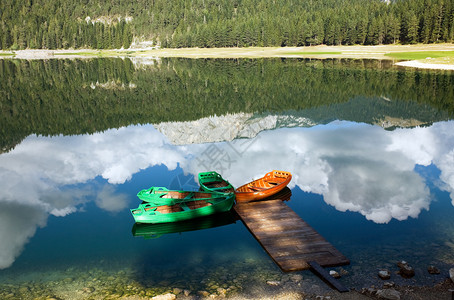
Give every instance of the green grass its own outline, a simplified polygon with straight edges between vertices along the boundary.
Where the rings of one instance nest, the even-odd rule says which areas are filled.
[[[384,55],[386,56],[398,59],[407,60],[416,60],[425,59],[428,57],[432,58],[449,57],[454,56],[454,51],[423,51],[419,52],[402,52],[388,53]]]
[[[16,54],[14,53],[0,53],[0,56],[13,56]]]
[[[343,53],[341,52],[321,52],[323,51],[317,52],[306,52],[302,51],[304,52],[289,52],[284,54],[291,55],[339,55]]]

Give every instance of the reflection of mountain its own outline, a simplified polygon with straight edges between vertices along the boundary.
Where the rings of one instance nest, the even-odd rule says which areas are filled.
[[[215,116],[194,121],[180,122],[167,122],[154,125],[154,127],[162,133],[175,145],[179,145],[203,143],[212,142],[229,141],[239,138],[253,138],[260,132],[264,130],[276,129],[282,127],[306,127],[316,125],[308,119],[289,115],[269,115],[261,117],[256,117],[252,114],[239,113],[230,115],[220,116]]]
[[[297,111],[288,111],[277,114],[257,114],[248,113],[230,114],[222,116],[214,116],[193,121],[177,122],[165,122],[153,125],[175,145],[228,141],[240,138],[253,138],[261,131],[281,128],[302,127],[310,127],[320,124],[326,124],[335,120],[347,120],[372,124],[380,126],[386,129],[404,128],[428,125],[432,124],[433,118],[438,112],[428,107],[422,108],[414,102],[388,101],[378,98],[356,98],[344,103],[336,104]],[[411,118],[413,111],[420,111],[418,120]]]
[[[89,59],[85,60],[51,60],[47,61],[0,60],[0,141],[1,151],[7,151],[30,134],[47,135],[68,135],[98,132],[133,124],[194,121],[211,116],[223,116],[228,114],[287,115],[306,118],[316,123],[326,123],[334,119],[351,120],[372,123],[386,116],[404,120],[413,119],[421,121],[425,124],[451,118],[454,112],[453,99],[454,76],[450,73],[429,71],[396,69],[386,62],[353,60],[246,59],[211,60],[207,59],[163,59],[143,68],[144,62],[135,65],[130,59]],[[363,101],[357,99],[376,99],[381,97],[392,101]]]

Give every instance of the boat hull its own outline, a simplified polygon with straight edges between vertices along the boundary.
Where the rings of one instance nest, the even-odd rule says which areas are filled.
[[[236,202],[246,202],[262,200],[275,194],[281,191],[288,185],[291,180],[292,176],[290,172],[278,171],[279,170],[274,170],[268,173],[263,177],[246,184],[240,187],[235,190]]]
[[[211,172],[202,172],[198,174],[198,179],[201,189],[205,191],[225,193],[234,193],[234,189],[232,185],[219,174],[219,173],[213,171]]]
[[[213,198],[201,200],[193,199],[186,201],[180,201],[170,205],[164,204],[160,205],[155,203],[145,202],[139,205],[139,207],[135,209],[131,209],[131,213],[136,223],[145,223],[154,224],[184,221],[229,211],[233,206],[235,197],[234,194],[228,195],[219,194],[212,197]]]

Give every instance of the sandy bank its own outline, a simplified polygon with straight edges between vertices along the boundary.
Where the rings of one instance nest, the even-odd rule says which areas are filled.
[[[441,64],[425,63],[418,61],[414,60],[416,61],[404,61],[395,63],[396,65],[408,67],[418,68],[429,69],[448,70],[454,70],[454,65],[448,64]]]

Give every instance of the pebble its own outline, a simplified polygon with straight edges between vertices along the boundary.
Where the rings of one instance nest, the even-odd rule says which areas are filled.
[[[452,281],[454,282],[454,268],[451,268],[449,271],[449,275]]]
[[[198,293],[200,296],[207,297],[211,294],[210,293],[206,291],[199,291]]]
[[[337,279],[340,278],[341,278],[341,276],[337,271],[331,270],[330,269],[329,273],[332,277]]]
[[[173,288],[173,294],[177,295],[181,293],[182,291],[182,289],[178,288]]]
[[[183,292],[186,297],[188,297],[191,293],[191,291],[186,289],[183,291]]]
[[[266,283],[271,286],[278,286],[282,283],[279,281],[267,281]]]
[[[440,270],[434,266],[429,266],[428,268],[428,272],[431,274],[440,274]]]
[[[216,290],[219,295],[219,296],[224,297],[226,296],[227,290],[223,288],[217,288]]]

